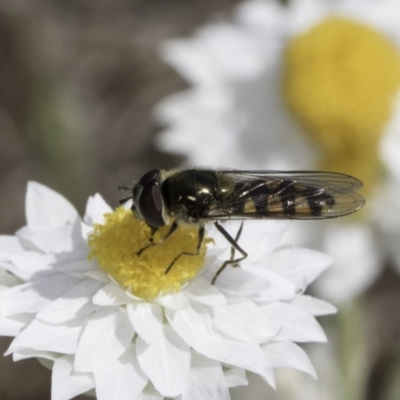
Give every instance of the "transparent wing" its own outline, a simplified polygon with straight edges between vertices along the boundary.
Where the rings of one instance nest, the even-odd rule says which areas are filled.
[[[355,178],[344,174],[326,172],[304,171],[246,171],[222,170],[217,173],[227,176],[232,183],[233,187],[232,193],[224,201],[218,201],[211,205],[204,220],[245,219],[322,219],[338,217],[353,213],[361,208],[365,202],[364,198],[357,192],[363,186],[361,182]]]

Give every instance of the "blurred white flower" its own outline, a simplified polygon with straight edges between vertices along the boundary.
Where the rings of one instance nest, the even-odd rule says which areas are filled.
[[[164,245],[151,248],[139,256],[135,253],[149,240],[149,228],[134,218],[133,213],[121,207],[113,212],[99,195],[90,198],[83,221],[69,202],[57,193],[37,183],[29,183],[26,201],[27,225],[19,230],[15,236],[0,236],[0,265],[6,272],[1,272],[0,310],[1,314],[0,335],[16,336],[6,354],[13,354],[14,360],[36,357],[52,370],[52,400],[70,399],[80,394],[94,391],[98,400],[153,399],[168,397],[179,399],[230,399],[229,388],[247,384],[246,370],[259,374],[271,387],[275,385],[274,368],[288,367],[303,371],[315,377],[315,372],[306,354],[295,342],[325,342],[325,335],[314,316],[335,312],[332,305],[303,294],[306,288],[330,263],[330,256],[302,248],[278,248],[278,243],[288,224],[272,221],[245,225],[239,244],[249,252],[249,258],[238,268],[226,268],[214,284],[210,283],[217,269],[230,255],[229,245],[216,229],[209,229],[199,257],[181,257],[167,275],[164,268],[184,246],[195,244],[197,239],[191,228],[183,227],[172,235]],[[234,236],[239,226],[227,223],[227,228]]]
[[[284,5],[276,0],[252,0],[239,5],[231,22],[215,22],[200,28],[192,38],[168,41],[163,47],[163,56],[192,85],[191,89],[171,96],[160,103],[155,112],[157,120],[167,128],[157,137],[160,149],[185,155],[188,164],[243,169],[273,169],[282,170],[305,169],[331,170],[356,176],[365,183],[367,205],[357,217],[322,223],[301,223],[299,231],[291,240],[327,251],[335,260],[334,267],[319,280],[317,290],[336,302],[349,299],[360,293],[374,281],[384,263],[390,261],[400,269],[400,214],[397,210],[400,187],[400,102],[398,95],[400,86],[400,3],[395,0],[376,1],[372,0],[293,0]]]

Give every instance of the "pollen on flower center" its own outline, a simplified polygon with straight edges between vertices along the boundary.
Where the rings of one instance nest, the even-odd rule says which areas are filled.
[[[91,249],[89,259],[95,258],[101,267],[106,272],[125,288],[130,289],[133,294],[148,300],[153,299],[162,294],[179,291],[182,284],[194,278],[204,262],[207,242],[211,239],[204,239],[199,256],[180,256],[171,269],[166,275],[165,271],[173,260],[184,251],[195,253],[198,239],[196,227],[180,226],[167,240],[164,244],[151,247],[138,256],[137,252],[149,244],[151,231],[147,224],[137,219],[130,210],[119,207],[115,211],[104,216],[104,225],[96,224],[93,233],[89,236],[88,243]],[[169,230],[170,226],[166,226],[156,232],[153,239],[155,243],[159,242]]]
[[[352,174],[362,179],[368,188],[378,176],[379,171],[378,152],[378,143],[384,128],[390,117],[394,98],[400,87],[400,56],[395,46],[374,29],[357,22],[338,17],[327,19],[309,31],[292,39],[287,46],[285,57],[284,94],[289,107],[318,145],[322,153],[321,168]]]

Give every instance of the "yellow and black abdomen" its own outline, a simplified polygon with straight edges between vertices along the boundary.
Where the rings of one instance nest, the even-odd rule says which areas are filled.
[[[295,180],[283,179],[260,179],[256,180],[240,181],[235,182],[234,189],[229,199],[214,206],[210,211],[208,216],[213,219],[302,219],[318,219],[329,218],[352,212],[349,203],[355,200],[349,195],[329,187],[309,186]]]

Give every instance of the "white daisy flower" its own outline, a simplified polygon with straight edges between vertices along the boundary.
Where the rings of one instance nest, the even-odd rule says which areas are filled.
[[[196,247],[196,230],[181,226],[163,245],[151,247],[138,256],[136,252],[149,243],[150,228],[134,217],[132,212],[121,207],[113,212],[99,195],[90,198],[83,221],[69,202],[57,193],[37,183],[29,183],[26,201],[27,224],[13,236],[0,236],[0,265],[6,272],[1,273],[0,309],[1,313],[0,334],[15,336],[6,354],[13,354],[14,360],[36,357],[52,370],[52,400],[70,399],[82,393],[95,393],[98,399],[160,399],[167,397],[178,399],[230,399],[229,388],[247,384],[246,370],[259,374],[271,387],[275,386],[274,369],[284,367],[294,368],[315,376],[315,372],[305,352],[295,342],[323,342],[327,338],[314,317],[336,311],[330,304],[304,294],[306,287],[330,264],[330,257],[318,252],[302,248],[279,248],[278,243],[286,227],[285,223],[272,221],[245,226],[239,243],[250,253],[248,259],[237,268],[226,268],[219,276],[214,285],[210,283],[216,271],[230,255],[229,244],[215,229],[209,229],[198,257],[181,256],[167,275],[164,268],[181,252]],[[238,228],[237,224],[227,224],[227,228],[233,235]]]
[[[291,0],[286,6],[276,0],[255,0],[242,3],[236,11],[231,22],[216,22],[199,29],[192,38],[169,41],[163,47],[163,57],[189,81],[193,88],[168,98],[156,108],[156,118],[167,127],[157,139],[160,149],[186,155],[188,164],[232,167],[243,169],[313,169],[336,171],[356,176],[364,182],[367,201],[363,214],[353,219],[343,219],[327,224],[312,223],[308,234],[304,234],[305,223],[301,224],[300,242],[315,246],[334,256],[335,264],[319,283],[320,292],[337,302],[351,298],[364,290],[376,277],[389,252],[392,262],[400,268],[400,253],[398,243],[400,236],[399,214],[386,213],[388,208],[397,210],[400,185],[400,99],[400,3],[395,0]]]

